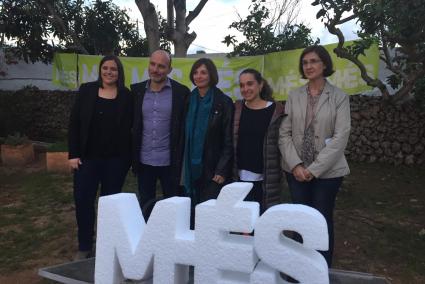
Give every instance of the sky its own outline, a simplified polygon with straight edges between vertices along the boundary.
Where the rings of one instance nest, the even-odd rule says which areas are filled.
[[[232,51],[232,47],[227,47],[222,41],[226,35],[235,35],[241,43],[244,38],[234,29],[229,29],[229,25],[234,21],[238,20],[238,14],[244,19],[249,13],[249,6],[252,0],[209,0],[200,13],[193,21],[190,26],[190,32],[196,31],[197,37],[188,50],[189,55],[199,50],[203,50],[207,53],[227,53]],[[321,44],[328,44],[337,42],[337,37],[328,32],[321,21],[316,18],[316,14],[319,8],[311,5],[312,0],[301,0],[300,7],[300,12],[297,18],[298,23],[302,22],[311,29],[312,38],[319,38]],[[132,20],[139,21],[139,27],[143,33],[143,19],[134,0],[117,0],[113,2],[121,7],[127,9]],[[357,27],[353,20],[341,26],[341,28],[347,41],[357,38],[355,33]],[[166,16],[166,0],[151,0],[164,17]],[[187,0],[186,5],[188,12],[194,9],[200,0]],[[268,4],[280,0],[267,0]]]

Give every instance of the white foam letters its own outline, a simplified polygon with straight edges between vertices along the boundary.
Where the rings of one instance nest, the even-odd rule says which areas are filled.
[[[285,204],[272,207],[259,217],[259,203],[243,201],[253,186],[249,183],[234,183],[223,187],[217,200],[210,200],[196,206],[195,223],[195,230],[190,230],[190,198],[174,197],[157,202],[146,225],[135,194],[124,193],[101,197],[99,201],[95,273],[95,283],[121,283],[126,279],[140,280],[153,278],[153,283],[187,283],[189,275],[188,266],[194,266],[194,283],[285,283],[279,275],[279,270],[293,277],[301,283],[329,283],[326,263],[316,249],[327,250],[327,237],[326,221],[316,210],[306,206]],[[282,230],[298,231],[302,236],[304,241],[302,245],[283,236]],[[243,234],[253,232],[255,227],[255,236]]]
[[[310,207],[306,206],[291,204],[281,204],[268,209],[258,220],[255,226],[255,249],[257,254],[261,260],[259,271],[262,277],[267,277],[268,281],[258,281],[255,271],[253,274],[254,283],[287,283],[279,276],[279,272],[283,272],[302,283],[329,283],[328,270],[327,263],[321,254],[315,250],[328,250],[328,237],[326,220],[318,211]],[[303,239],[303,245],[287,237],[281,232],[290,231],[299,233]]]
[[[249,279],[249,275],[253,270],[257,260],[253,247],[253,241],[251,237],[238,234],[232,234],[229,232],[251,232],[254,228],[255,221],[259,215],[259,204],[255,202],[243,202],[243,200],[249,192],[252,186],[250,183],[235,183],[223,187],[217,200],[210,200],[201,204],[196,208],[195,221],[195,234],[197,255],[193,258],[196,260],[194,271],[194,283],[228,283],[240,283],[240,280],[245,278]]]

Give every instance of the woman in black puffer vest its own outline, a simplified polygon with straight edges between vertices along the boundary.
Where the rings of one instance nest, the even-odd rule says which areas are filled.
[[[236,101],[235,105],[234,126],[233,133],[235,160],[233,173],[235,181],[244,181],[253,183],[253,188],[245,200],[260,202],[260,212],[263,213],[269,207],[280,203],[282,190],[282,186],[281,182],[282,172],[280,166],[280,154],[278,146],[279,128],[281,122],[284,115],[284,106],[279,102],[275,102],[272,96],[272,90],[266,81],[256,69],[247,69],[241,72],[239,79],[242,98],[244,99]]]

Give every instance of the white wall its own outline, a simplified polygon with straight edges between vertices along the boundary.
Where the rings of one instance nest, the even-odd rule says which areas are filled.
[[[0,90],[17,90],[29,85],[35,86],[43,90],[66,90],[66,88],[56,86],[52,84],[52,73],[53,69],[51,64],[46,64],[38,62],[33,64],[30,63],[28,64],[23,61],[19,61],[17,64],[13,64],[7,65],[3,62],[0,62],[0,70],[6,73],[6,76],[0,76]]]

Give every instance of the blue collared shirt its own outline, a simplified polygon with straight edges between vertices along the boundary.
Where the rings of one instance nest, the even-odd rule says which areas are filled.
[[[170,166],[170,130],[171,122],[172,100],[172,94],[171,83],[168,78],[167,81],[163,88],[158,92],[152,91],[150,87],[150,80],[146,85],[146,90],[143,101],[142,112],[143,129],[140,154],[140,161],[141,163],[153,166]]]

